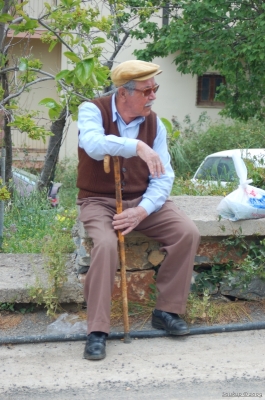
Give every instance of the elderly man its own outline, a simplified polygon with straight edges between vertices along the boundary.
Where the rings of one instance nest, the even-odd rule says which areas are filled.
[[[190,333],[187,325],[177,314],[184,314],[188,295],[195,256],[199,243],[200,235],[194,223],[168,199],[172,188],[174,176],[167,147],[167,137],[165,128],[158,117],[151,109],[159,87],[154,78],[162,72],[158,65],[138,60],[130,60],[122,63],[112,71],[111,77],[116,89],[115,94],[84,103],[80,108],[78,121],[79,135],[79,157],[77,186],[79,190],[77,203],[80,207],[80,219],[94,244],[91,254],[91,264],[85,280],[84,293],[87,306],[88,335],[83,357],[90,360],[101,360],[106,356],[105,346],[110,327],[110,316],[111,298],[116,271],[119,263],[117,247],[117,230],[122,230],[124,236],[133,230],[139,231],[162,244],[161,250],[166,252],[166,256],[158,272],[156,281],[158,292],[156,307],[152,315],[152,326],[157,329],[163,329],[173,335],[184,335]],[[104,172],[103,159],[106,154],[120,157],[122,184],[123,212],[116,215],[114,178]]]

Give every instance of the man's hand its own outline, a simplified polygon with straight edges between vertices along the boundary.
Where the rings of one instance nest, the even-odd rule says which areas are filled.
[[[134,208],[127,208],[129,209],[123,211],[122,213],[114,215],[112,224],[115,230],[122,230],[122,235],[125,235],[132,231],[140,222],[148,216],[147,212],[146,211],[143,207],[139,206],[138,206]]]
[[[165,174],[165,169],[163,164],[158,154],[151,148],[148,145],[141,141],[139,141],[136,148],[137,154],[143,161],[145,161],[149,169],[150,173],[153,178],[156,177],[160,178],[161,174]]]

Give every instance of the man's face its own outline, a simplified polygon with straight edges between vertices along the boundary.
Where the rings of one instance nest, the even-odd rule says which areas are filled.
[[[132,119],[141,116],[145,117],[149,115],[151,111],[152,104],[156,98],[156,94],[152,91],[148,96],[144,96],[142,90],[154,87],[156,84],[154,77],[144,81],[136,81],[136,87],[131,96],[127,90],[126,100],[125,107],[126,105],[126,110]]]

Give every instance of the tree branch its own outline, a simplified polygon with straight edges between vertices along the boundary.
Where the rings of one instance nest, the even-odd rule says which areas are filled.
[[[49,31],[53,33],[59,40],[62,44],[63,44],[72,52],[74,52],[72,48],[61,38],[59,34],[53,30],[46,24],[40,19],[34,19],[36,20],[44,27]]]
[[[33,85],[40,82],[53,79],[54,78],[48,77],[44,78],[40,78],[32,82],[25,84],[18,92],[8,96],[9,97],[4,98],[0,103],[0,106],[3,106],[12,99],[17,97],[21,95],[21,92],[22,94],[24,90]]]

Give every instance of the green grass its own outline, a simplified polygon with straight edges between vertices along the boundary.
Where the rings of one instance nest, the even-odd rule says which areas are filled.
[[[205,185],[199,183],[195,184],[188,179],[185,179],[181,177],[176,177],[173,186],[171,194],[173,196],[189,195],[192,196],[225,196],[229,193],[236,189],[238,185],[235,183],[229,183],[225,189],[220,185],[210,185],[209,187],[205,187]]]
[[[76,200],[77,190],[75,186],[76,178],[76,160],[67,160],[59,164],[57,169],[58,173],[55,180],[63,184],[59,192],[60,203],[57,208],[51,207],[45,192],[32,191],[28,196],[22,197],[14,190],[11,201],[6,202],[4,217],[4,227],[2,248],[1,251],[7,253],[41,253],[48,239],[62,237],[62,241],[64,250],[68,248],[65,245],[65,237],[67,237],[70,252],[72,249],[72,243],[71,230],[76,220],[77,215]]]

